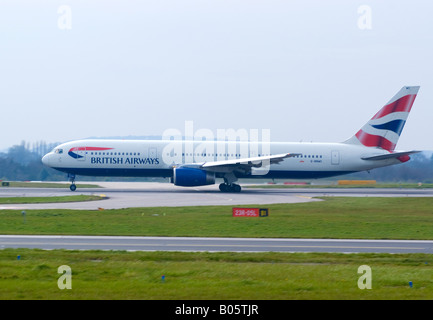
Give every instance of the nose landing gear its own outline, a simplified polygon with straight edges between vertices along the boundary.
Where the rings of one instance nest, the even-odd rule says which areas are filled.
[[[68,179],[71,183],[70,188],[71,191],[75,191],[76,190],[75,179],[75,174],[68,174]]]

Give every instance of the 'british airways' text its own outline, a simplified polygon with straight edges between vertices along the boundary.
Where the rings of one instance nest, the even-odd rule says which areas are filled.
[[[90,160],[91,160],[91,164],[117,164],[146,165],[157,165],[161,162],[159,162],[159,158],[140,158],[136,157],[132,158],[112,157],[91,157]]]

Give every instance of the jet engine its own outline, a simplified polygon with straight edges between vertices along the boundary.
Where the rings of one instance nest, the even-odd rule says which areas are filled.
[[[174,185],[179,186],[187,186],[185,187],[194,186],[199,186],[215,184],[215,173],[206,171],[196,168],[181,167],[179,168],[174,168],[173,175],[173,181]]]

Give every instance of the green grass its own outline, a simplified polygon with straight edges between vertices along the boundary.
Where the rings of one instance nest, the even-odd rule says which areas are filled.
[[[276,204],[261,206],[269,208],[269,216],[260,218],[232,218],[232,206],[226,206],[133,208],[97,211],[75,210],[26,210],[26,224],[23,223],[20,210],[0,210],[0,234],[32,234],[107,235],[222,237],[272,237],[295,238],[339,238],[382,239],[433,239],[433,198],[413,198],[327,197],[324,201],[290,204]]]
[[[433,299],[433,259],[432,255],[414,254],[399,255],[381,254],[271,253],[217,253],[137,252],[76,251],[58,250],[49,251],[22,249],[5,249],[0,251],[0,299],[174,299],[214,299],[273,300],[306,299]],[[372,271],[372,289],[359,290],[357,282],[360,276],[357,268],[362,265],[369,265]],[[60,290],[56,284],[61,275],[57,271],[60,265],[68,265],[72,270],[72,289]],[[409,281],[413,281],[413,288],[409,288]],[[162,274],[166,278],[162,282]]]
[[[0,197],[0,204],[21,204],[42,203],[58,203],[73,202],[92,201],[105,199],[105,197],[96,195],[76,195],[74,196],[65,196],[43,197]]]
[[[234,300],[349,299],[353,300],[374,299],[433,299],[433,254],[364,254],[298,253],[214,253],[91,251],[4,249],[0,251],[0,299],[105,299],[189,299]],[[133,208],[118,210],[90,211],[66,210],[27,210],[25,223],[19,210],[0,210],[0,234],[62,234],[176,236],[337,238],[394,239],[433,239],[433,198],[359,198],[331,197],[321,201],[308,203],[267,205],[271,216],[262,218],[232,218],[230,206],[179,207],[175,208]],[[60,275],[56,271],[63,264],[72,268],[72,290],[61,290],[56,286]],[[357,271],[360,265],[369,265],[372,271],[372,289],[360,290],[357,285],[360,275]],[[413,281],[413,288],[409,288],[409,281]]]
[[[351,184],[345,185],[332,184],[324,185],[313,185],[309,184],[303,185],[267,184],[248,185],[244,185],[243,188],[276,188],[274,189],[283,188],[337,188],[341,189],[346,188],[383,188],[406,189],[426,189],[433,188],[433,183],[423,183],[419,186],[418,183],[377,183],[375,184],[355,184],[349,185]]]
[[[1,187],[5,188],[12,187],[35,188],[69,188],[70,184],[61,183],[43,182],[28,182],[10,181],[12,182],[8,182],[10,186],[3,186],[1,182],[0,185],[0,189]],[[76,184],[77,188],[101,188],[101,186],[93,184]]]

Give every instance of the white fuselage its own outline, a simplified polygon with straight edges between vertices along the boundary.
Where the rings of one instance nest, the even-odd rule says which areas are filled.
[[[363,171],[408,161],[409,155],[420,151],[408,151],[396,152],[395,148],[420,86],[404,86],[354,135],[342,143],[298,143],[270,142],[267,133],[262,133],[262,141],[244,141],[244,139],[232,138],[232,131],[228,130],[216,140],[210,137],[203,137],[199,140],[79,140],[62,144],[43,157],[42,162],[50,167],[67,173],[72,183],[70,190],[75,191],[74,179],[76,175],[115,176],[170,177],[176,186],[198,186],[214,184],[216,178],[223,178],[224,182],[219,187],[222,192],[240,192],[240,186],[234,183],[240,178],[311,179],[335,176],[354,172]],[[258,139],[258,133],[252,130],[251,140]]]
[[[188,164],[194,164],[233,159],[237,159],[286,153],[300,154],[271,165],[267,168],[258,169],[250,174],[237,173],[237,178],[317,178],[334,176],[354,172],[367,170],[400,163],[399,159],[371,160],[362,160],[366,156],[387,154],[387,151],[377,148],[369,148],[359,145],[340,143],[295,143],[273,142],[268,143],[252,142],[188,141],[136,140],[79,140],[62,144],[43,157],[43,163],[50,167],[70,174],[100,176],[126,176],[173,177],[173,168]]]

